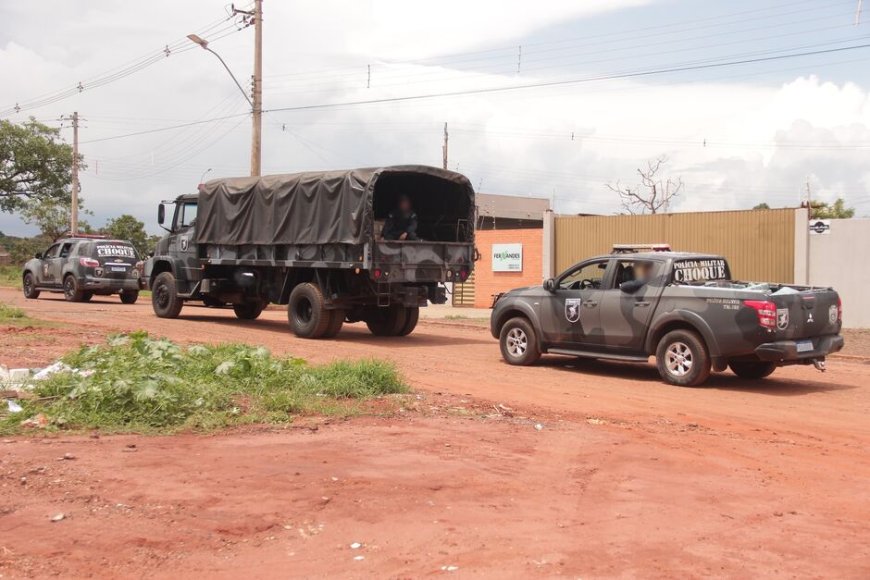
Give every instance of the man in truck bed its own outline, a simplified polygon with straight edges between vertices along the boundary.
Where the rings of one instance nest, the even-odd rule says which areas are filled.
[[[740,377],[758,379],[768,376],[778,365],[811,364],[824,371],[825,356],[842,349],[842,307],[838,294],[833,289],[776,284],[732,281],[726,258],[714,255],[657,251],[613,254],[595,257],[578,263],[541,286],[514,290],[498,297],[491,316],[491,333],[499,340],[503,358],[510,364],[526,365],[535,363],[542,353],[549,353],[632,362],[646,362],[654,354],[660,375],[670,384],[692,386],[703,384],[712,370],[721,371],[729,367]]]

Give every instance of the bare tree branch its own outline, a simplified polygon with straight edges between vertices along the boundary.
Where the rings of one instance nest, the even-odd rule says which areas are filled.
[[[661,156],[655,159],[646,162],[646,168],[638,168],[637,173],[640,179],[640,185],[633,187],[627,186],[623,187],[619,180],[614,184],[605,184],[607,188],[618,194],[623,210],[629,214],[633,215],[650,213],[654,214],[668,211],[671,202],[683,188],[683,182],[680,177],[663,179],[659,174],[668,161],[667,156]]]

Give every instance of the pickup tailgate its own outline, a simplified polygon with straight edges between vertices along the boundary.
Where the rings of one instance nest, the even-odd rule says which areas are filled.
[[[808,288],[788,293],[777,292],[770,296],[770,300],[776,305],[777,321],[777,328],[776,335],[778,340],[792,340],[807,339],[826,335],[837,334],[840,329],[841,309],[839,296],[835,290],[823,288]]]

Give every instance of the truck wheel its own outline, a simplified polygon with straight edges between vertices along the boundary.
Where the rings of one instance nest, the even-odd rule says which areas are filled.
[[[408,307],[406,310],[406,320],[398,336],[407,336],[414,330],[419,320],[419,307]]]
[[[35,281],[32,272],[28,272],[24,274],[23,281],[23,293],[26,299],[36,299],[40,296],[40,291],[36,289]]]
[[[405,325],[407,318],[407,312],[404,307],[394,306],[380,307],[371,309],[367,315],[365,321],[371,333],[377,336],[399,336]]]
[[[656,364],[661,377],[668,383],[679,386],[699,386],[707,380],[711,371],[711,361],[707,348],[702,339],[696,332],[685,330],[675,330],[666,334],[659,342],[656,353]]]
[[[242,320],[253,320],[258,318],[264,309],[266,305],[264,302],[258,301],[256,302],[247,302],[240,304],[234,304],[233,307],[234,312],[237,317]]]
[[[120,300],[123,304],[135,304],[138,299],[139,295],[139,291],[122,291],[119,296]]]
[[[319,287],[311,283],[305,283],[295,286],[289,297],[288,310],[288,319],[292,330],[300,338],[322,338],[329,328],[332,319],[331,312],[324,308],[324,297]]]
[[[64,296],[67,301],[74,302],[79,302],[83,301],[84,292],[80,288],[75,276],[68,274],[63,281],[63,286]]]
[[[526,318],[516,317],[507,321],[502,327],[499,338],[500,348],[503,359],[510,364],[524,366],[531,365],[538,361],[541,355],[535,331],[531,324]]]
[[[334,338],[340,331],[347,315],[346,311],[341,309],[328,311],[331,318],[329,326],[323,336],[323,338]]]
[[[176,283],[175,279],[171,272],[162,272],[156,278],[152,286],[152,304],[154,312],[158,317],[165,318],[178,318],[183,306],[183,301],[178,297]]]
[[[773,373],[776,368],[776,364],[772,362],[758,361],[753,361],[733,361],[729,362],[730,369],[739,377],[745,379],[761,379],[766,377]]]

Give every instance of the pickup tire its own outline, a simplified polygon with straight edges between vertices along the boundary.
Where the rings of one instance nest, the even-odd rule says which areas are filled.
[[[25,298],[30,299],[36,299],[40,296],[40,291],[36,287],[34,276],[31,272],[25,272],[23,279],[23,285],[22,287]]]
[[[408,307],[406,310],[406,319],[404,324],[398,335],[401,336],[407,336],[414,330],[419,320],[419,307]]]
[[[94,294],[93,292],[83,292],[82,295],[82,302],[88,302],[93,298]]]
[[[162,272],[156,278],[152,286],[152,306],[156,315],[161,318],[177,318],[182,310],[183,302],[178,296],[176,282],[175,278],[171,272]]]
[[[702,384],[709,378],[711,371],[711,359],[707,348],[701,336],[692,330],[678,329],[668,333],[660,340],[656,352],[656,364],[660,375],[665,382],[679,386],[698,386]]]
[[[119,295],[120,301],[124,304],[131,305],[136,303],[139,297],[139,291],[122,291]]]
[[[733,373],[742,379],[761,379],[766,377],[773,373],[776,369],[776,364],[772,362],[760,361],[738,361],[729,361],[729,366]]]
[[[255,302],[247,302],[239,304],[233,304],[233,309],[237,318],[243,320],[254,320],[258,318],[264,309],[266,305],[263,301],[257,301]]]
[[[524,366],[532,365],[540,359],[541,353],[535,331],[529,320],[523,317],[516,317],[507,321],[502,327],[499,337],[500,348],[503,359],[510,364]]]
[[[311,283],[303,283],[294,287],[290,295],[288,305],[288,320],[292,330],[299,338],[321,338],[326,334],[332,320],[332,313],[324,308],[325,302],[322,292],[319,287]]]
[[[74,275],[68,274],[63,280],[63,292],[66,300],[72,302],[82,302],[84,298],[84,293],[81,289],[79,284]]]
[[[365,321],[371,333],[376,336],[400,336],[406,324],[408,312],[404,307],[392,305],[388,307],[381,307],[373,308],[366,314]]]

